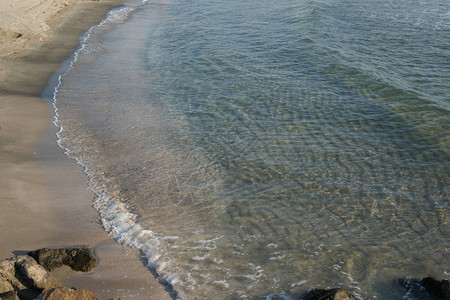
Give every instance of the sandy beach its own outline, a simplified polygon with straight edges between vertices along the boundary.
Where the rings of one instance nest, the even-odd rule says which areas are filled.
[[[0,259],[10,258],[15,254],[44,247],[66,247],[82,244],[92,246],[99,260],[97,268],[86,274],[76,273],[64,267],[52,272],[65,286],[89,289],[101,298],[120,297],[130,299],[170,299],[169,295],[146,267],[137,250],[118,244],[102,229],[97,212],[92,206],[93,193],[87,189],[87,179],[82,169],[74,160],[68,159],[56,142],[57,129],[52,123],[53,113],[51,104],[41,96],[51,75],[78,45],[80,35],[91,26],[102,20],[106,12],[120,5],[122,1],[114,0],[90,1],[70,0],[40,1],[36,0],[0,1],[0,204]]]

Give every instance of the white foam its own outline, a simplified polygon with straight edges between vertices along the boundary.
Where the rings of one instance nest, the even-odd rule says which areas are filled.
[[[198,261],[207,259],[209,256],[209,254],[204,255],[206,256],[197,256],[199,255],[192,257],[193,260],[197,260]]]
[[[278,252],[274,252],[270,254],[275,256],[268,258],[271,260],[277,260],[282,259],[286,257],[286,254],[281,251],[276,251]]]
[[[224,263],[224,260],[215,258],[213,259],[214,263],[220,264]]]
[[[359,282],[353,279],[353,278],[350,273],[344,272],[345,271],[340,271],[340,273],[346,276],[353,285],[351,287],[356,289],[361,290],[358,286]]]
[[[225,288],[229,288],[230,285],[224,280],[220,280],[222,281],[214,281],[211,283],[221,285],[225,287]]]
[[[310,280],[301,280],[301,281],[291,284],[291,288],[297,287],[300,286],[309,281]]]
[[[261,267],[263,266],[257,266],[251,263],[249,263],[249,265],[252,269],[254,273],[255,274],[247,274],[242,276],[251,280],[255,281],[262,277],[268,277],[263,273],[264,271],[265,270]]]
[[[284,292],[272,293],[270,294],[265,296],[265,299],[268,300],[280,299],[280,298],[284,300],[291,300],[295,299],[293,298],[285,292],[283,291]]]

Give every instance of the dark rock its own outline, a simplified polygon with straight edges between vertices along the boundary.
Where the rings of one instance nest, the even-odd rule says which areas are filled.
[[[54,269],[63,265],[67,265],[72,269],[76,271],[88,272],[93,269],[96,265],[96,261],[94,257],[91,249],[83,246],[65,249],[52,249],[44,248],[31,252],[27,253],[32,257],[41,265],[46,269],[50,271]]]
[[[31,252],[27,253],[32,257],[41,265],[47,270],[50,271],[63,265],[67,255],[65,251],[61,249],[50,249],[44,248]]]
[[[356,299],[352,294],[345,290],[340,288],[335,288],[337,289],[316,289],[308,291],[308,292],[300,297],[299,300],[356,300]]]
[[[444,279],[445,280],[440,281],[440,280],[434,277],[426,277],[421,280],[421,285],[425,288],[428,293],[437,299],[450,300],[450,292],[449,281]]]

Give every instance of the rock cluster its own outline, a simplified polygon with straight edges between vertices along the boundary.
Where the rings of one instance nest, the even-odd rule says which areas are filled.
[[[70,289],[65,287],[48,272],[62,265],[66,265],[77,271],[87,272],[96,266],[96,262],[91,250],[92,249],[82,246],[68,249],[42,249],[28,253],[30,255],[22,255],[9,259],[0,262],[0,299],[9,300],[29,300],[33,299],[42,300],[101,300],[90,291],[79,289]]]
[[[44,290],[62,287],[62,284],[49,274],[47,270],[41,266],[32,258],[26,255],[22,255],[11,259],[5,260],[0,263],[0,298],[7,299],[33,299],[39,295]]]

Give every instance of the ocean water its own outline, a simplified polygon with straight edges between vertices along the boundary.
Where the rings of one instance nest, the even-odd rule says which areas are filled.
[[[433,276],[449,278],[449,215],[450,4],[445,0],[250,0],[244,1],[150,0],[145,3],[132,3],[111,12],[104,21],[87,32],[55,90],[54,104],[60,145],[85,168],[90,188],[97,194],[94,203],[104,226],[118,241],[141,249],[152,268],[184,299],[292,299],[312,287],[345,287],[362,299],[415,299],[413,295],[394,282],[396,278]]]

